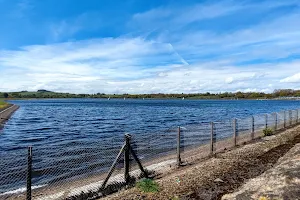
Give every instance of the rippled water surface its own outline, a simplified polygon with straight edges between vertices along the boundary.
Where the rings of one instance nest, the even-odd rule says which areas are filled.
[[[164,148],[164,142],[159,146],[151,146],[151,138],[159,138],[160,142],[165,138],[172,137],[171,132],[178,126],[187,126],[212,121],[218,121],[237,117],[241,118],[260,113],[268,113],[291,109],[300,108],[300,101],[287,101],[223,100],[151,100],[113,99],[109,100],[105,99],[53,99],[49,100],[20,100],[11,102],[20,105],[20,108],[0,131],[0,182],[0,193],[20,187],[24,178],[24,166],[26,166],[26,146],[33,146],[35,171],[34,178],[34,184],[47,184],[62,179],[69,178],[82,173],[97,172],[105,171],[116,154],[123,141],[124,133],[131,133],[152,150]]]

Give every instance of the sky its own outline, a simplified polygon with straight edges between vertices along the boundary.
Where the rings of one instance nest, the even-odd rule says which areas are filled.
[[[51,91],[77,93],[128,93],[132,94],[145,93],[167,93],[238,92],[272,92],[276,89],[300,89],[300,0],[215,0],[206,1],[186,0],[43,0],[0,0],[0,91],[13,91],[46,89]]]

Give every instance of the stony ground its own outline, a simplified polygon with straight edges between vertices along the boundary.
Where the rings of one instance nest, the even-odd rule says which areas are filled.
[[[300,144],[296,144],[290,151],[278,160],[275,167],[271,168],[261,175],[255,178],[248,181],[240,188],[235,192],[231,194],[225,195],[222,198],[222,200],[241,200],[264,199],[270,199],[283,200],[288,199],[295,200],[300,199]]]
[[[260,139],[254,143],[219,154],[215,157],[189,166],[182,167],[173,171],[172,173],[168,175],[156,180],[160,186],[160,191],[156,193],[143,193],[136,188],[125,190],[102,199],[110,200],[117,199],[160,199],[164,200],[171,199],[171,200],[200,199],[208,200],[213,199],[221,199],[223,195],[234,192],[244,183],[248,180],[256,177],[262,174],[266,171],[270,169],[275,165],[279,158],[286,154],[295,144],[300,143],[300,126],[291,128],[276,135]]]
[[[10,117],[19,107],[20,106],[9,104],[7,107],[0,109],[0,129],[1,129],[3,125]]]

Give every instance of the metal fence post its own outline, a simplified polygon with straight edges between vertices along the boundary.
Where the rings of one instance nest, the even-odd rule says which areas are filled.
[[[28,155],[27,170],[27,185],[26,200],[31,200],[31,193],[32,177],[32,148],[30,145],[28,148]]]
[[[234,119],[233,122],[233,130],[234,128],[233,132],[234,130],[233,138],[234,146],[238,145],[237,144],[237,119]]]
[[[254,116],[252,116],[251,119],[251,140],[254,140],[254,130],[255,132],[254,127],[255,129],[254,120]]]
[[[210,150],[210,154],[213,155],[214,147],[214,122],[211,122],[211,139]]]
[[[125,134],[125,141],[124,158],[124,177],[126,184],[129,184],[130,180],[129,168],[130,166],[130,140],[131,136],[129,134]]]
[[[177,142],[177,165],[180,166],[181,164],[180,149],[181,131],[180,126],[178,126]]]

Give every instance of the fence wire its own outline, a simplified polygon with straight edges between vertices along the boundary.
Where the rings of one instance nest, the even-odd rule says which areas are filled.
[[[122,187],[126,181],[124,177],[125,167],[125,156],[124,151],[116,161],[117,156],[124,145],[124,136],[121,134],[117,134],[110,137],[104,137],[91,143],[84,140],[64,141],[60,141],[60,144],[49,144],[42,147],[33,147],[32,168],[32,199],[90,199],[104,193],[102,188],[103,182],[107,176],[110,169],[115,161],[116,164],[106,185],[111,191],[116,191]],[[195,124],[183,125],[179,127],[174,127],[158,132],[149,132],[143,135],[133,134],[131,138],[130,146],[148,172],[163,172],[169,169],[173,165],[178,164],[178,154],[183,161],[192,162],[191,157],[197,158],[209,156],[209,154],[219,152],[230,148],[234,146],[243,144],[255,138],[263,136],[263,131],[267,128],[272,129],[273,131],[282,129],[299,123],[299,110],[293,110],[267,114],[261,114],[245,118],[239,118],[230,120],[226,120],[210,123],[206,122]],[[26,194],[27,172],[27,148],[23,147],[16,147],[12,149],[1,149],[0,156],[5,162],[0,162],[0,199],[25,199]],[[137,163],[132,154],[129,155],[130,167],[130,175],[137,179],[141,177],[141,172]],[[178,143],[180,151],[178,153]]]
[[[222,150],[230,148],[232,146],[232,142],[231,137],[232,139],[233,133],[234,124],[233,120],[224,120],[226,121],[215,122],[213,127],[215,140],[214,139],[215,144],[213,149],[215,152],[222,151]]]

